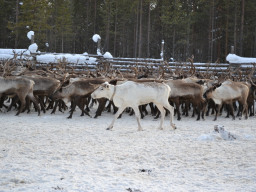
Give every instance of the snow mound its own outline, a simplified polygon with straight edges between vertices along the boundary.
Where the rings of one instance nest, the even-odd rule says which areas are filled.
[[[6,60],[15,58],[15,55],[19,57],[16,58],[23,59],[24,59],[24,55],[26,55],[26,60],[27,59],[29,58],[27,56],[30,55],[30,51],[26,49],[0,49],[0,60]]]
[[[113,57],[111,53],[107,52],[102,56],[107,59],[112,59]]]
[[[31,53],[36,53],[38,48],[38,45],[35,43],[34,43],[30,45],[28,49]]]
[[[94,34],[92,38],[95,43],[97,43],[99,39],[101,39],[100,35],[96,34]]]
[[[238,137],[233,134],[229,132],[224,129],[224,126],[219,125],[215,125],[214,127],[214,131],[213,132],[208,134],[204,134],[198,137],[198,140],[203,141],[210,141],[221,140],[232,141],[238,139],[236,138]]]
[[[102,56],[100,49],[97,49],[97,55]]]
[[[226,58],[226,60],[230,63],[238,63],[236,64],[245,63],[256,63],[256,58],[242,57],[238,56],[235,54],[228,54]]]
[[[41,63],[47,63],[45,64],[52,63],[58,63],[60,61],[66,61],[67,63],[78,64],[95,64],[96,62],[96,58],[87,56],[86,55],[76,54],[57,54],[59,55],[51,54],[46,54],[42,55],[38,55],[37,57],[37,61]]]
[[[34,31],[29,31],[27,34],[28,39],[32,40],[31,39],[33,34],[34,37]]]
[[[89,53],[85,52],[81,55],[88,56],[88,54]]]

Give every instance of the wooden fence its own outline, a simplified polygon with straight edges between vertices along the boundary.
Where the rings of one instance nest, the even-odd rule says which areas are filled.
[[[248,64],[238,64],[216,63],[195,63],[191,60],[184,62],[168,62],[161,59],[141,58],[120,58],[106,59],[101,56],[95,55],[90,54],[89,57],[95,57],[97,62],[89,64],[88,63],[82,64],[78,64],[63,62],[46,64],[37,62],[36,57],[33,60],[35,68],[49,67],[54,70],[58,69],[61,67],[66,71],[74,71],[77,73],[83,73],[89,70],[92,71],[106,71],[111,72],[115,71],[126,72],[137,70],[141,72],[149,71],[152,73],[157,73],[157,74],[165,72],[165,73],[186,74],[196,74],[200,73],[208,76],[211,75],[221,75],[246,76],[250,75],[254,78],[256,78],[256,69],[255,71],[256,63]],[[39,54],[44,54],[43,52]]]
[[[107,72],[116,71],[125,72],[134,71],[135,68],[141,72],[149,71],[154,73],[158,73],[162,72],[180,74],[186,74],[190,73],[196,74],[201,73],[199,74],[216,75],[221,75],[242,76],[246,76],[250,75],[254,78],[256,78],[256,63],[248,64],[239,64],[217,63],[195,63],[191,61],[183,62],[170,62],[164,61],[160,59],[140,58],[121,58],[105,59],[102,57],[95,55],[88,55],[91,57],[97,57],[96,63],[92,64],[72,64],[66,63],[66,70],[68,71],[72,70],[74,71],[83,73],[85,71],[109,71]],[[53,69],[60,64],[57,63],[53,63],[49,64]],[[37,67],[47,66],[43,64],[37,63]]]

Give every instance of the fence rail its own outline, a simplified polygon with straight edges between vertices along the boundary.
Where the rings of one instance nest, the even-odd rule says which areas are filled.
[[[66,63],[66,70],[68,71],[72,70],[77,72],[88,71],[88,70],[93,71],[97,70],[104,71],[111,71],[118,70],[122,72],[127,72],[131,71],[135,68],[142,70],[152,70],[156,73],[159,73],[160,70],[170,72],[170,71],[180,73],[180,72],[187,73],[192,71],[195,73],[221,74],[229,73],[232,72],[235,76],[239,73],[244,76],[249,74],[253,72],[253,77],[256,77],[256,64],[239,64],[217,63],[202,63],[180,62],[169,62],[163,61],[159,59],[142,59],[126,58],[122,58],[104,59],[98,56],[96,64],[76,64]],[[36,65],[38,68],[45,67],[57,68],[58,63],[52,63],[48,64],[38,63]]]
[[[244,76],[250,74],[255,78],[256,72],[256,63],[227,64],[229,63],[193,63],[192,61],[182,62],[168,62],[161,59],[141,58],[124,58],[118,57],[110,59],[106,59],[101,56],[90,54],[87,56],[96,58],[95,62],[90,64],[86,63],[81,64],[77,63],[70,63],[66,62],[60,63],[60,62],[45,64],[40,62],[36,60],[36,56],[35,54],[32,60],[36,68],[49,67],[53,69],[57,69],[60,65],[64,66],[66,71],[75,71],[81,74],[83,71],[108,70],[106,71],[114,70],[118,70],[124,72],[133,70],[136,68],[143,71],[148,70],[154,71],[155,73],[159,73],[159,71],[183,73],[193,72],[194,73],[206,73],[219,74],[232,73],[235,75],[239,74]],[[41,53],[38,55],[43,55],[48,53]],[[53,55],[58,55],[58,53],[53,53]],[[16,58],[19,59],[19,57]]]

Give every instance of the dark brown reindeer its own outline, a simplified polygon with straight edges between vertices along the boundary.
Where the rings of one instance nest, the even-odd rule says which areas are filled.
[[[35,82],[33,91],[34,95],[35,96],[37,97],[41,107],[41,111],[42,109],[45,114],[46,111],[44,101],[44,97],[48,97],[47,98],[51,95],[59,88],[61,84],[60,81],[54,78],[50,77],[44,77],[37,75],[24,75],[26,76],[21,76],[23,77],[34,81]]]
[[[201,113],[203,119],[204,117],[205,100],[203,97],[203,87],[200,85],[196,83],[187,83],[182,80],[169,80],[164,82],[168,85],[169,85],[172,91],[170,95],[170,100],[175,104],[177,115],[178,116],[177,119],[179,120],[181,119],[180,110],[180,104],[182,100],[188,101],[192,103],[193,107],[197,112],[198,115],[197,120],[200,120],[200,115]]]
[[[106,79],[100,79],[94,78],[96,79],[88,79],[75,81],[66,86],[61,88],[54,93],[51,97],[51,98],[55,100],[60,99],[65,99],[69,101],[72,101],[72,106],[69,117],[67,118],[72,118],[73,113],[77,105],[81,110],[82,110],[83,114],[87,114],[89,117],[90,115],[86,110],[85,112],[83,103],[81,106],[79,103],[90,95],[98,86],[106,81]]]

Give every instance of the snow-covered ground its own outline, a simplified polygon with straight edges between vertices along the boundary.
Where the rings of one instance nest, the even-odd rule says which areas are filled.
[[[135,192],[198,191],[244,191],[251,192],[256,190],[256,117],[252,117],[248,120],[233,120],[220,117],[214,123],[213,116],[207,117],[205,121],[197,121],[193,118],[183,117],[181,121],[174,120],[178,130],[172,130],[166,117],[164,130],[157,130],[159,120],[153,120],[152,116],[147,116],[141,121],[144,131],[138,132],[135,117],[124,114],[122,118],[117,120],[112,131],[104,130],[114,117],[111,113],[104,112],[97,120],[86,116],[81,118],[79,109],[74,114],[72,119],[65,119],[69,114],[58,112],[53,116],[48,112],[39,116],[34,111],[30,114],[22,114],[17,117],[14,111],[6,113],[0,112],[0,192],[12,191],[41,192],[58,191],[97,192],[103,191],[112,192],[131,191]],[[236,137],[234,140],[225,140],[213,130],[215,125],[219,125]],[[91,114],[95,114],[95,109],[92,109]]]

